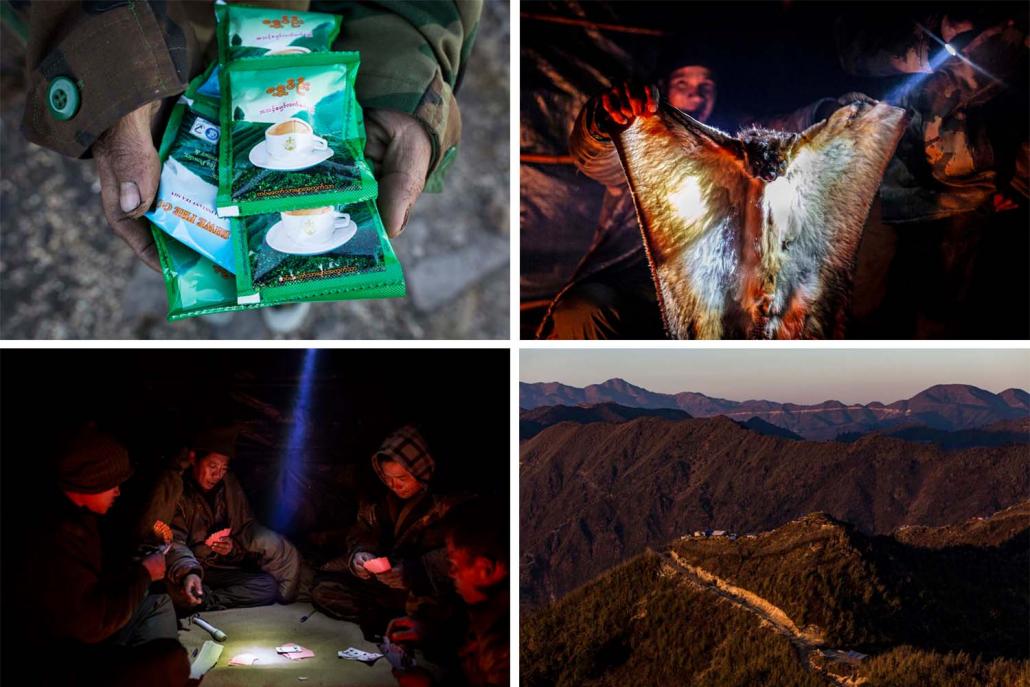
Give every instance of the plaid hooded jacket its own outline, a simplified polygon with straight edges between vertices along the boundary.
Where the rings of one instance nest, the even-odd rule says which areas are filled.
[[[453,595],[453,586],[449,576],[449,563],[446,556],[442,522],[447,513],[464,498],[459,496],[439,496],[428,488],[404,502],[389,490],[379,499],[361,504],[356,523],[348,533],[346,541],[346,558],[349,562],[357,552],[364,551],[387,557],[403,566],[406,587],[409,591],[408,610],[425,609],[430,600]],[[435,462],[422,436],[415,427],[409,425],[401,428],[388,437],[371,459],[373,470],[379,478],[385,482],[381,464],[385,460],[393,460],[403,466],[417,479],[428,487],[435,468]]]

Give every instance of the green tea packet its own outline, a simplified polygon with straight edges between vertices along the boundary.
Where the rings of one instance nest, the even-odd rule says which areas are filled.
[[[341,17],[333,14],[219,3],[215,6],[218,35],[219,62],[225,64],[238,59],[257,56],[291,54],[304,54],[329,51],[340,30]]]
[[[299,301],[332,301],[340,299],[331,294],[324,297],[306,297],[302,299],[241,305],[237,301],[236,278],[205,257],[169,238],[158,229],[153,230],[165,283],[169,306],[167,319],[171,321],[212,314],[247,310]]]
[[[345,52],[246,58],[221,65],[221,133],[217,206],[219,216],[231,217],[284,210],[350,204],[377,197],[377,184],[364,157],[365,139],[362,112],[353,91],[359,62],[357,53]]]
[[[273,304],[240,305],[237,301],[234,249],[229,237],[229,220],[215,215],[215,196],[217,192],[217,135],[209,135],[211,122],[218,122],[218,99],[203,96],[203,85],[216,77],[217,65],[213,65],[193,81],[173,108],[159,151],[163,163],[162,178],[154,209],[145,215],[150,221],[168,297],[168,317],[170,321],[223,312],[251,309]],[[172,158],[190,147],[181,143],[199,137],[211,142],[199,146],[199,154],[177,161]],[[166,174],[169,165],[185,167],[188,173],[177,170],[175,174]],[[318,297],[303,300],[323,300]]]
[[[165,283],[168,300],[168,319],[172,321],[197,316],[242,309],[238,304],[235,277],[212,261],[177,241],[169,240],[163,232],[155,228],[153,232]]]
[[[339,29],[339,17],[314,13],[289,13],[288,22],[331,19],[331,27],[256,50],[264,39],[253,21],[275,21],[262,9],[218,6],[220,61],[194,80],[174,110],[161,145],[161,158],[177,174],[169,176],[168,194],[147,217],[163,222],[153,230],[168,294],[168,320],[296,302],[405,296],[404,277],[376,209],[377,184],[363,155],[365,140],[361,109],[353,94],[359,57],[354,53],[312,54],[328,50]],[[217,250],[181,229],[191,219],[201,227],[223,228]],[[199,205],[214,212],[217,225],[193,211]],[[217,159],[211,157],[211,139],[219,139]],[[208,184],[198,185],[191,175],[179,172],[181,167]]]
[[[242,304],[288,302],[332,295],[339,299],[403,297],[406,291],[402,270],[387,236],[373,199],[357,203],[297,209],[231,219],[236,251],[238,302]]]
[[[159,188],[155,198],[154,208],[145,215],[153,224],[183,244],[190,247],[230,272],[235,272],[232,247],[229,237],[230,228],[227,219],[218,216],[216,210],[219,127],[217,123],[219,110],[218,101],[199,95],[197,90],[211,72],[210,67],[205,74],[195,79],[173,108],[161,144],[159,153],[163,163]]]

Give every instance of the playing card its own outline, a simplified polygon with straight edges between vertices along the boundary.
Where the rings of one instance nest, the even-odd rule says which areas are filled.
[[[295,652],[289,652],[281,654],[292,660],[296,660],[314,657],[315,653],[308,649],[302,647],[298,647],[299,650]]]
[[[303,647],[295,644],[289,644],[277,647],[276,648],[276,652],[281,654],[286,653],[298,652],[302,651]]]
[[[172,539],[172,532],[169,526],[161,520],[156,520],[152,528],[153,532],[167,545]]]
[[[366,652],[352,647],[342,651],[338,651],[338,657],[350,660],[365,662],[371,664],[383,656],[383,654],[378,653]]]
[[[392,568],[389,559],[385,557],[381,557],[366,561],[363,565],[366,570],[374,574],[380,574],[388,571]]]
[[[256,655],[249,653],[245,653],[234,656],[229,662],[229,665],[251,665],[258,661],[258,657]]]
[[[171,546],[173,534],[170,527],[161,520],[157,520],[152,527],[153,533],[162,540],[162,545],[159,549],[161,553],[166,554]]]

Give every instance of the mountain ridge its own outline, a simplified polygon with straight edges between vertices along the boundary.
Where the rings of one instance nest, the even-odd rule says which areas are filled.
[[[698,418],[676,421],[645,417],[617,424],[554,425],[521,444],[520,452],[520,526],[523,560],[519,591],[528,606],[560,597],[579,582],[638,552],[691,530],[722,529],[744,533],[763,531],[807,512],[824,511],[856,525],[864,532],[887,534],[903,525],[939,526],[990,513],[1015,503],[1030,492],[1025,445],[946,451],[933,446],[873,435],[848,444],[790,440],[751,432],[726,417]]]
[[[841,433],[863,433],[904,424],[917,424],[940,430],[953,431],[979,427],[1000,421],[1026,417],[1030,412],[1030,394],[1021,389],[1009,388],[998,394],[970,385],[960,384],[940,384],[929,387],[909,398],[887,403],[876,401],[864,404],[845,404],[833,399],[813,404],[800,404],[753,399],[742,401],[733,401],[688,391],[672,394],[653,392],[619,378],[613,378],[601,383],[580,388],[558,383],[520,383],[520,409],[531,410],[544,405],[594,405],[602,403],[614,403],[625,406],[651,409],[668,408],[681,410],[695,417],[722,415],[742,421],[755,417],[811,440],[831,440]]]
[[[970,684],[1009,687],[1030,676],[1025,647],[1030,638],[1025,589],[1030,580],[1030,525],[1025,518],[999,546],[926,549],[883,536],[861,534],[852,525],[822,513],[808,513],[769,531],[735,541],[725,537],[681,537],[633,557],[589,581],[554,604],[523,616],[520,635],[523,679],[528,687],[558,684],[620,685],[631,679],[643,684],[695,684],[836,685],[965,687]],[[991,518],[1006,520],[1030,512],[1030,501]]]

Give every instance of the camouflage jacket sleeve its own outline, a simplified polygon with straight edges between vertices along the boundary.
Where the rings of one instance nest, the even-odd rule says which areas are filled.
[[[1007,21],[977,31],[975,36],[962,50],[962,59],[945,56],[943,48],[914,26],[910,34],[898,37],[844,24],[838,26],[838,44],[844,69],[859,75],[885,76],[919,74],[892,91],[910,116],[908,128],[889,167],[880,191],[884,221],[891,223],[934,219],[972,211],[984,205],[997,192],[1011,192],[1025,197],[1026,181],[1025,166],[1017,156],[1014,169],[1000,169],[998,152],[993,149],[991,130],[999,125],[991,120],[998,108],[993,101],[1006,90],[1005,83],[1014,80],[1026,63],[1026,29]],[[1024,137],[1020,150],[1027,150]]]
[[[199,74],[214,55],[214,13],[211,3],[194,0],[170,0],[152,3],[135,0],[98,0],[86,1],[50,0],[28,3],[22,10],[9,12],[3,20],[26,40],[25,66],[27,83],[22,130],[28,140],[71,157],[88,157],[96,139],[122,117],[152,101],[182,94],[191,78]],[[68,105],[69,91],[54,92],[54,82],[62,77],[74,84],[71,97],[78,100],[77,106],[55,116],[53,104]],[[305,9],[309,0],[247,0],[246,4]]]
[[[482,0],[436,0],[430,1],[364,2],[315,2],[310,9],[340,14],[343,18],[341,33],[333,48],[337,50],[358,50],[362,55],[356,86],[357,98],[364,108],[395,110],[413,115],[423,124],[433,146],[426,191],[441,191],[443,175],[456,155],[461,131],[460,115],[455,97],[477,32]]]
[[[608,187],[620,187],[628,184],[614,145],[609,138],[596,136],[593,132],[598,129],[594,122],[599,98],[591,98],[586,103],[577,118],[569,139],[569,151],[580,171],[589,177]]]

